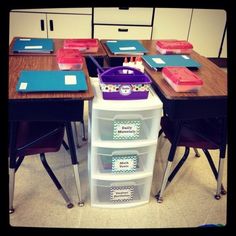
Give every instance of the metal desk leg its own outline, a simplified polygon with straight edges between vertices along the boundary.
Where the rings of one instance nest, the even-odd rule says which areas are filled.
[[[172,165],[178,142],[180,134],[182,123],[181,121],[178,121],[174,139],[173,144],[172,142],[169,154],[168,159],[165,170],[164,175],[162,181],[161,188],[160,190],[155,197],[156,197],[158,203],[161,203],[163,200],[163,194],[167,184],[168,179],[170,174],[170,170]]]
[[[220,156],[218,168],[217,188],[215,197],[218,201],[221,197],[220,193],[224,195],[226,192],[222,187],[223,170],[225,157],[226,148],[226,144],[227,140],[226,141],[227,131],[227,123],[225,117],[223,120],[222,133],[223,133],[221,142],[222,144],[220,148]]]
[[[78,205],[81,206],[85,205],[84,204],[81,197],[81,189],[79,173],[79,167],[77,159],[75,146],[72,129],[71,122],[66,122],[66,129],[68,141],[70,152],[71,159],[74,171],[75,181],[76,181],[76,185],[79,201]]]
[[[9,175],[9,212],[10,214],[14,212],[13,204],[14,194],[15,176],[16,159],[17,155],[17,149],[16,145],[17,137],[17,131],[18,123],[16,122],[11,122],[10,131],[10,156]]]

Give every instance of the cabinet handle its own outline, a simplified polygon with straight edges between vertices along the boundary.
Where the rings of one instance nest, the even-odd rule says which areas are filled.
[[[129,7],[119,7],[119,10],[129,10]]]
[[[41,31],[44,31],[45,29],[44,20],[40,20]]]
[[[50,31],[54,31],[53,20],[49,20]]]
[[[121,32],[128,32],[128,29],[123,29],[119,28],[118,31]]]

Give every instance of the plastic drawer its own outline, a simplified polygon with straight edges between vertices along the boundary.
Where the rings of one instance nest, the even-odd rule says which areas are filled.
[[[148,203],[149,201],[151,188],[152,176],[144,178],[133,180],[126,181],[98,180],[93,180],[91,192],[91,205],[98,207],[107,207],[113,208],[130,207],[138,205]]]
[[[108,111],[98,110],[94,112],[93,120],[93,124],[94,134],[92,138],[96,140],[103,141],[111,141],[138,140],[155,139],[157,138],[160,124],[161,113],[162,109],[156,109],[152,110],[128,111]]]
[[[111,148],[103,147],[92,147],[92,153],[94,157],[94,161],[92,163],[92,170],[94,174],[98,176],[106,174],[111,174],[110,179],[113,176],[126,175],[130,175],[134,173],[139,174],[148,173],[152,174],[154,162],[154,158],[156,151],[157,141],[153,141],[151,145],[138,147],[121,148],[113,147],[115,148],[109,147]]]

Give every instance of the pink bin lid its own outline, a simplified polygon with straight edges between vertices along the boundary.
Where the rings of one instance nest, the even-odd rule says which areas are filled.
[[[158,40],[156,41],[156,45],[160,47],[160,48],[167,49],[192,49],[193,47],[193,45],[187,41],[185,40],[168,39],[164,40]]]
[[[97,47],[98,45],[98,39],[68,39],[64,40],[64,47]]]
[[[78,64],[82,64],[83,62],[83,58],[79,50],[77,49],[66,49],[60,48],[59,50],[58,48],[57,55],[57,62],[60,63],[67,63]]]
[[[202,79],[194,73],[187,68],[185,67],[169,66],[162,68],[162,74],[169,78],[174,84],[179,85],[202,85],[203,83]]]

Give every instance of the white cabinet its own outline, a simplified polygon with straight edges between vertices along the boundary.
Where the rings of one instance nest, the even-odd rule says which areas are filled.
[[[67,9],[27,9],[17,10],[10,12],[10,23],[9,38],[10,42],[15,36],[26,37],[53,38],[71,38],[75,37],[80,38],[92,38],[92,8],[75,8],[73,9],[69,8]]]
[[[152,20],[153,8],[134,8],[130,7],[132,8],[94,8],[94,23],[97,24],[120,24],[127,25],[125,24],[134,25],[149,25],[149,27],[152,23]]]
[[[49,13],[51,14],[47,14],[47,19],[48,37],[51,38],[91,38],[92,34],[92,29],[91,31],[92,23],[92,16],[90,15],[84,15],[64,14],[53,14]]]
[[[88,135],[89,133],[88,163],[91,206],[95,207],[114,208],[130,207],[148,203],[150,196],[154,164],[155,160],[158,134],[160,127],[160,120],[162,113],[162,103],[153,90],[150,88],[148,99],[134,100],[104,100],[99,86],[99,80],[96,78],[92,78],[92,84],[94,92],[94,99],[89,102]]]
[[[151,39],[152,30],[153,8],[135,8],[129,7],[131,8],[94,8],[94,23],[93,21],[94,38],[105,39]]]
[[[226,13],[224,10],[208,9],[194,9],[193,11],[190,29],[188,41],[192,43],[195,51],[204,56],[209,57],[218,57],[219,52],[224,30],[225,25],[226,21]]]
[[[94,25],[94,38],[103,39],[145,39],[150,39],[151,34],[152,30],[152,27],[142,26],[144,27],[132,26],[127,26],[123,25],[119,26],[107,25]]]
[[[9,38],[10,42],[12,41],[13,37],[21,36],[28,37],[36,37],[43,38],[47,37],[47,35],[46,14],[42,13],[34,13],[14,12],[10,12],[10,19]]]
[[[192,9],[170,8],[155,8],[155,13],[154,17],[153,30],[152,39],[178,39],[187,40],[190,22],[191,19]]]

